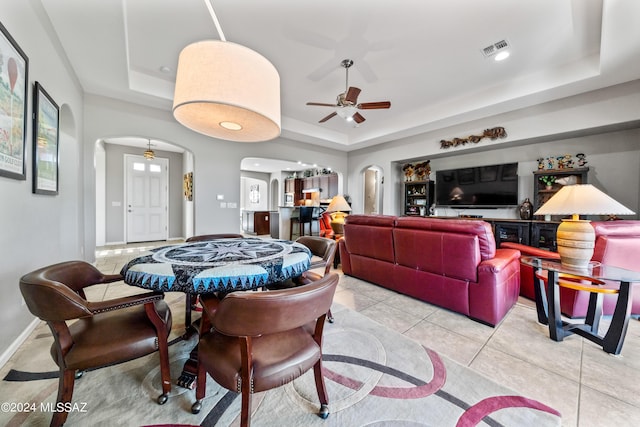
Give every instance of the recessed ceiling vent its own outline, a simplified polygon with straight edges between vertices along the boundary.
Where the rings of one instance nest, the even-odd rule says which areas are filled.
[[[509,48],[509,44],[507,40],[502,40],[497,42],[482,49],[483,55],[486,57],[490,57],[496,54],[502,50]]]

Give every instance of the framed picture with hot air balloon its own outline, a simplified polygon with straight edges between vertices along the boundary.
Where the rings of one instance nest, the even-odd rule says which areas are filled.
[[[25,159],[27,120],[28,58],[8,32],[0,22],[0,169],[0,176],[21,180],[26,180],[26,164]]]

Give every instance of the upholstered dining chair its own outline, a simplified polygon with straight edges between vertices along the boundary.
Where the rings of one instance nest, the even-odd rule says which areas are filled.
[[[202,295],[201,302],[204,312],[198,349],[198,366],[196,400],[192,407],[192,412],[197,413],[201,410],[202,400],[205,396],[206,378],[207,373],[221,386],[241,394],[241,426],[249,426],[251,414],[251,394],[276,388],[292,381],[313,368],[316,388],[321,406],[318,416],[325,418],[329,415],[328,398],[322,373],[322,339],[326,313],[331,305],[338,281],[338,275],[333,273],[306,286],[269,292],[231,292],[220,300],[215,295]]]
[[[312,255],[310,268],[300,276],[275,284],[267,286],[267,289],[272,290],[280,289],[304,285],[316,281],[329,274],[333,263],[337,248],[337,241],[328,238],[315,236],[303,236],[296,239],[296,242],[304,245],[311,251]],[[330,309],[327,314],[327,320],[333,324],[334,319]]]
[[[245,237],[241,234],[233,233],[222,233],[218,234],[214,234],[198,235],[187,238],[184,242],[190,242],[205,241],[226,238],[241,238]]]
[[[138,358],[159,350],[162,387],[162,393],[157,400],[160,405],[165,403],[171,388],[167,338],[171,329],[172,322],[171,311],[164,301],[162,293],[146,293],[98,302],[87,301],[84,289],[90,286],[104,284],[122,280],[121,275],[104,275],[92,265],[82,261],[69,261],[48,266],[26,274],[20,280],[20,290],[31,313],[47,323],[54,337],[54,342],[51,347],[52,358],[59,368],[59,385],[57,397],[57,407],[67,407],[72,398],[75,379],[80,377],[85,370],[114,364]],[[55,412],[50,425],[57,426],[63,425],[67,418],[67,412]],[[76,320],[68,325],[66,321]]]

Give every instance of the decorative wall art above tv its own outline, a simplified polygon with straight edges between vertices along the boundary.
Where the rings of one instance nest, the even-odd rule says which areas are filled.
[[[436,206],[441,207],[482,208],[514,207],[518,205],[518,163],[513,163],[436,171],[436,182],[435,186],[436,198]]]

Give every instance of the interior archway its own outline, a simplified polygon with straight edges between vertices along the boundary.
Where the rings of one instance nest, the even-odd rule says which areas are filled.
[[[382,195],[384,178],[383,170],[380,166],[372,165],[363,170],[362,174],[363,188],[363,214],[379,214],[383,213],[383,193]]]

